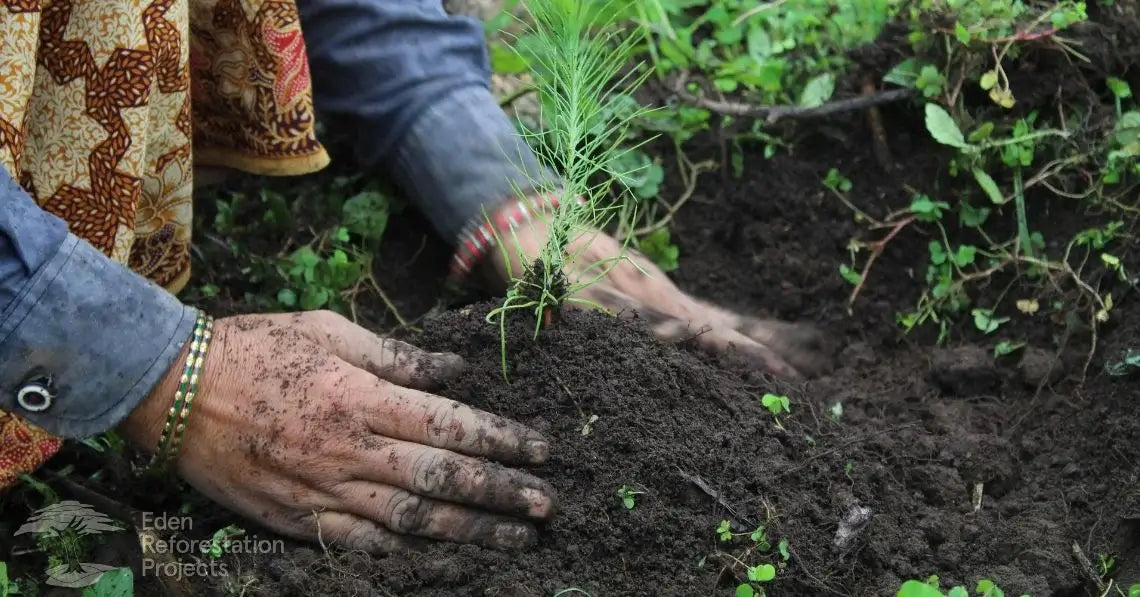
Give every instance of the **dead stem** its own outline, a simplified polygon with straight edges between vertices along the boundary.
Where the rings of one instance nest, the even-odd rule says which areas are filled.
[[[894,172],[894,162],[890,153],[886,131],[882,119],[881,111],[877,105],[871,105],[866,112],[869,126],[872,134],[872,141],[874,153],[879,164],[884,171],[889,174]],[[875,86],[870,77],[866,77],[863,82],[861,91],[864,97],[872,97],[876,94]]]
[[[812,118],[865,109],[874,106],[903,100],[912,97],[913,89],[895,89],[887,91],[881,91],[869,96],[863,95],[853,98],[831,101],[818,106],[806,107],[779,105],[760,105],[741,102],[733,102],[716,100],[694,95],[683,88],[689,75],[684,74],[672,85],[672,91],[687,103],[725,116],[763,118],[770,124],[784,118]]]
[[[872,252],[862,270],[859,281],[856,285],[852,292],[848,302],[848,309],[850,310],[865,284],[868,275],[874,263],[880,255],[884,252],[887,245],[907,226],[915,221],[917,217],[912,215],[899,221],[894,224],[889,232],[881,239],[866,245],[871,248]]]
[[[668,208],[666,214],[653,223],[634,230],[633,234],[637,236],[645,235],[667,225],[671,222],[682,206],[686,204],[695,192],[697,180],[702,173],[714,170],[717,165],[710,160],[706,160],[692,165],[683,155],[677,158],[689,166],[688,172],[682,167],[682,176],[684,184],[684,191]]]
[[[402,327],[409,327],[408,323],[402,316],[399,311],[383,289],[381,287],[373,274],[370,272],[367,278],[371,286],[395,317]]]

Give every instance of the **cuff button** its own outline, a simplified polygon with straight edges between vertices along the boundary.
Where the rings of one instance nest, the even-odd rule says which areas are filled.
[[[19,390],[17,396],[17,402],[20,407],[31,412],[42,412],[50,408],[55,396],[50,378],[42,378],[26,382]]]

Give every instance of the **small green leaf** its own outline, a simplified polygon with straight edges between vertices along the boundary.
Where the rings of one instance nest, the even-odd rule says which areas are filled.
[[[294,307],[297,303],[297,295],[295,291],[291,289],[286,288],[279,291],[277,297],[279,303],[286,307]]]
[[[897,597],[944,597],[943,593],[936,587],[926,583],[916,580],[906,580],[897,593]]]
[[[830,99],[834,91],[834,76],[830,73],[824,73],[809,80],[802,91],[799,103],[801,107],[809,108],[821,105]]]
[[[378,191],[365,191],[345,201],[342,209],[345,227],[351,232],[369,240],[378,241],[383,237],[389,218],[389,198]],[[346,242],[350,239],[346,236],[338,239],[342,242]]]
[[[14,587],[12,587],[8,575],[6,562],[0,561],[0,597],[8,597],[15,594],[13,591]]]
[[[913,213],[918,216],[919,220],[927,222],[937,221],[941,219],[943,210],[950,208],[949,204],[943,201],[935,201],[924,195],[918,195],[912,201],[910,208]]]
[[[133,597],[133,574],[131,569],[125,567],[108,570],[101,575],[95,584],[86,588],[81,597]]]
[[[974,207],[963,199],[959,204],[960,209],[959,218],[961,225],[968,227],[977,227],[982,225],[987,220],[990,213],[990,208],[983,207],[979,208]]]
[[[785,60],[772,59],[764,61],[757,70],[757,84],[766,91],[775,92],[782,90],[782,82],[785,72],[787,64]]]
[[[755,597],[755,592],[751,585],[746,583],[738,585],[735,592],[736,597]]]
[[[968,45],[971,39],[970,33],[964,25],[960,22],[957,22],[955,29],[955,36],[958,40],[958,41],[964,45]]]
[[[915,59],[911,58],[902,62],[897,65],[883,77],[883,81],[909,88],[915,87],[922,68],[921,64]]]
[[[995,126],[992,121],[987,121],[982,124],[969,135],[969,141],[972,143],[976,143],[989,138],[993,131]]]
[[[518,53],[500,43],[492,43],[490,46],[490,59],[492,68],[495,73],[502,74],[519,74],[527,72],[529,66],[526,60]]]
[[[976,257],[977,248],[971,245],[963,245],[958,248],[954,258],[956,264],[960,267],[964,267],[973,263]]]
[[[328,301],[331,294],[327,288],[316,286],[309,286],[302,291],[300,303],[301,308],[306,311],[319,309],[325,305]]]
[[[779,553],[781,557],[784,561],[788,561],[790,559],[789,544],[788,540],[786,538],[782,538],[779,542],[777,548]],[[840,413],[842,412],[842,408],[840,404],[836,403],[840,408]]]
[[[778,414],[782,412],[790,412],[790,400],[785,396],[777,395],[769,393],[762,396],[762,405],[774,414]]]
[[[1132,93],[1128,83],[1118,78],[1112,77],[1108,77],[1106,80],[1106,84],[1114,95],[1118,98],[1123,99],[1132,97]]]
[[[770,36],[764,28],[760,26],[754,26],[750,28],[747,39],[747,46],[749,55],[759,63],[770,57],[772,53],[772,45]]]
[[[679,248],[671,242],[669,228],[661,227],[636,241],[638,249],[644,253],[664,271],[673,271],[678,268]]]
[[[736,79],[724,77],[714,79],[714,86],[716,86],[718,90],[725,92],[732,92],[737,89],[738,83]]]
[[[1003,194],[994,180],[990,175],[980,168],[975,168],[971,171],[979,185],[993,203],[997,205],[1005,203]]]
[[[721,541],[727,541],[732,538],[732,534],[729,521],[727,520],[722,520],[719,524],[716,531]]]
[[[1024,347],[1026,343],[1015,343],[1008,341],[1003,341],[996,344],[994,348],[994,353],[995,357],[1006,356]],[[963,593],[964,597],[967,594]]]
[[[1003,324],[1009,321],[1010,317],[994,317],[993,311],[989,309],[976,308],[971,311],[976,328],[986,334],[989,334],[995,331]]]
[[[841,276],[849,283],[853,285],[857,285],[862,281],[862,277],[861,273],[855,270],[846,264],[840,264],[839,268]]]
[[[764,563],[748,569],[748,576],[751,581],[756,582],[767,582],[775,578],[776,574],[776,568],[772,564]]]
[[[932,103],[927,103],[925,107],[925,123],[928,130],[934,139],[943,144],[964,149],[971,147],[965,140],[962,132],[949,113],[939,105]]]

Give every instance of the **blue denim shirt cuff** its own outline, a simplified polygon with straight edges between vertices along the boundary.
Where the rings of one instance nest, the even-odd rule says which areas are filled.
[[[86,438],[113,428],[123,421],[160,381],[190,339],[197,312],[164,289],[110,259],[82,239],[69,233],[59,249],[26,280],[15,298],[0,313],[0,410],[16,414],[57,436],[72,439]],[[54,397],[40,413],[21,406],[17,400],[18,393],[30,380],[49,377]]]
[[[424,108],[397,145],[390,176],[405,189],[442,238],[454,243],[465,224],[501,202],[535,190],[555,188],[560,182],[556,173],[539,163],[525,139],[515,127],[486,85],[475,84],[453,89]]]

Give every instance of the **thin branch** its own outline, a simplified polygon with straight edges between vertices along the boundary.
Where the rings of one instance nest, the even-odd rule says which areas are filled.
[[[732,27],[736,27],[743,23],[752,17],[764,11],[775,8],[786,2],[786,0],[775,0],[775,1],[765,4],[758,5],[743,13],[736,19],[732,23]]]
[[[863,95],[856,97],[828,102],[818,106],[806,107],[779,105],[758,105],[741,102],[721,101],[695,95],[685,90],[686,76],[681,76],[673,86],[672,91],[686,103],[723,115],[738,117],[763,118],[770,124],[784,118],[815,118],[845,112],[854,111],[903,100],[912,97],[914,91],[910,89],[897,89],[878,92],[872,95]]]

